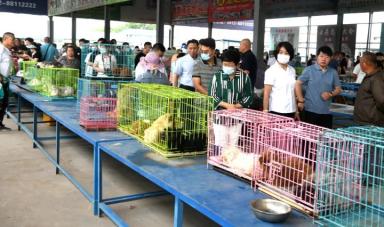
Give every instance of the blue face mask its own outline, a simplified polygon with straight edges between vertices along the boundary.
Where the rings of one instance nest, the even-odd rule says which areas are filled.
[[[101,54],[105,54],[107,52],[105,48],[100,48],[99,50]]]
[[[231,67],[223,66],[222,71],[223,69],[224,74],[231,75],[235,72],[236,69],[233,67]]]
[[[211,57],[210,58],[209,54],[203,53],[200,54],[202,60],[204,61],[208,61]]]

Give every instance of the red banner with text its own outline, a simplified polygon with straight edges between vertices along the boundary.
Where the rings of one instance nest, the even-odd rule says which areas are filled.
[[[209,6],[208,22],[236,21],[245,20],[249,20],[253,19],[254,1],[252,0],[211,0]]]

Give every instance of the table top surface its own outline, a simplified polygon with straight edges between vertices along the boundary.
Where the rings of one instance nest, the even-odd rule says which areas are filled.
[[[77,106],[76,102],[59,101],[55,102],[38,102],[34,104],[38,108],[43,112],[47,114],[55,120],[66,127],[68,129],[87,141],[92,144],[100,142],[112,141],[128,139],[131,137],[117,130],[115,131],[88,131],[83,128],[79,123],[79,110]]]
[[[206,157],[202,156],[193,158],[167,159],[152,151],[133,138],[130,140],[119,142],[112,142],[100,144],[101,149],[113,157],[131,168],[164,189],[178,197],[185,202],[221,225],[228,226],[312,226],[314,220],[294,209],[289,218],[284,222],[280,224],[273,224],[261,221],[255,217],[250,207],[250,202],[255,199],[270,198],[265,194],[258,191],[254,191],[248,183],[242,181],[226,175],[215,170],[207,168]]]

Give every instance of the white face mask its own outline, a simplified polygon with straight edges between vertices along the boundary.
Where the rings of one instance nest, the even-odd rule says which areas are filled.
[[[202,60],[204,61],[208,61],[210,58],[209,54],[205,53],[201,53],[201,55],[200,55]]]
[[[224,66],[223,65],[222,69],[224,73],[225,74],[230,75],[234,73],[236,69],[237,68]]]
[[[282,64],[288,64],[290,60],[290,55],[280,54],[278,54],[277,59],[278,62]]]

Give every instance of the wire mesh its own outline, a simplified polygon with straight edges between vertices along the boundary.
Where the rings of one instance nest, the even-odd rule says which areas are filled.
[[[208,149],[208,164],[225,170],[240,177],[250,180],[252,180],[253,173],[255,168],[254,161],[261,155],[256,152],[256,141],[257,127],[262,124],[273,122],[280,123],[289,122],[293,122],[293,119],[276,115],[248,109],[240,109],[236,110],[222,110],[211,112],[209,115],[209,126]]]
[[[166,157],[178,157],[182,156],[204,154],[206,150],[207,142],[207,116],[208,112],[213,110],[213,102],[212,98],[207,96],[185,90],[163,85],[153,84],[149,84],[129,83],[131,84],[121,84],[118,93],[118,107],[119,129],[137,138],[145,144]]]
[[[78,92],[77,94],[78,102],[80,105],[80,125],[89,130],[115,130],[117,127],[117,115],[116,111],[117,101],[117,92],[119,84],[127,83],[131,80],[121,78],[117,79],[95,78],[78,78]]]
[[[259,167],[254,169],[254,183],[257,188],[273,196],[288,202],[293,206],[311,215],[314,215],[315,209],[315,182],[316,154],[319,140],[322,133],[325,129],[317,126],[300,122],[296,123],[289,122],[280,124],[273,123],[260,125],[256,136],[257,146],[256,150],[260,155],[259,159],[255,161],[255,166]]]
[[[135,56],[131,49],[126,45],[97,44],[87,44],[82,47],[81,58],[81,67],[82,77],[116,77],[133,78],[135,66],[134,62]]]
[[[364,126],[362,127],[353,127],[340,129],[338,130],[347,133],[347,139],[358,145],[360,149],[356,149],[356,147],[348,147],[342,152],[329,145],[319,149],[317,179],[328,179],[318,186],[318,196],[319,218],[321,224],[337,226],[384,226],[384,220],[384,139],[384,129],[372,126]],[[323,138],[327,139],[335,137],[334,132],[327,132]]]
[[[39,67],[28,67],[27,70],[28,74],[28,78],[26,82],[27,86],[32,90],[44,96],[54,99],[72,99],[76,98],[78,77],[79,77],[79,70],[75,69],[67,68]]]

